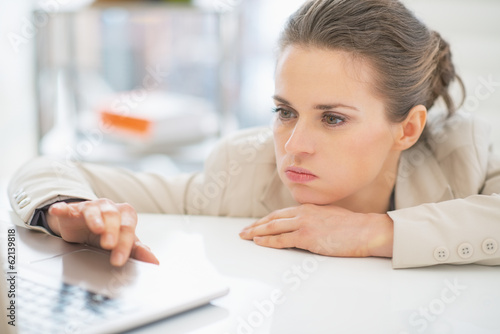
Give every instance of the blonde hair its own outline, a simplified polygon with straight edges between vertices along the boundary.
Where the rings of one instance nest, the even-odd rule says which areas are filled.
[[[389,120],[399,122],[405,119],[411,108],[417,105],[423,105],[429,110],[440,96],[444,100],[449,117],[455,112],[456,106],[449,91],[450,82],[457,80],[462,90],[462,104],[465,91],[462,81],[455,71],[449,44],[436,32],[430,30],[409,11],[403,4],[396,0],[309,0],[289,18],[281,35],[279,45],[281,51],[289,45],[324,48],[345,51],[363,59],[368,59],[376,72],[374,91],[385,99]]]

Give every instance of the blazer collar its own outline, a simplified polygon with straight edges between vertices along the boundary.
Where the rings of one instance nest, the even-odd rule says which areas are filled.
[[[395,208],[398,209],[414,206],[425,203],[433,203],[453,199],[454,195],[445,175],[444,175],[434,154],[430,148],[423,141],[402,153],[400,158],[396,180],[395,193]]]

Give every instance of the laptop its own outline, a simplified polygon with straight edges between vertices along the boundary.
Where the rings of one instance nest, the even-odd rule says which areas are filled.
[[[105,251],[84,245],[68,243],[59,238],[24,228],[19,218],[12,212],[0,212],[0,262],[5,275],[0,278],[0,301],[1,311],[0,333],[117,333],[127,331],[194,308],[207,304],[212,300],[228,293],[228,287],[218,275],[204,266],[190,264],[185,261],[177,261],[174,253],[158,266],[130,259],[123,267],[117,268],[109,265],[109,254]]]

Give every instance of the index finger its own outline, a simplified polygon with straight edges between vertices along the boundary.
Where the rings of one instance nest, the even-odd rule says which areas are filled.
[[[122,266],[130,256],[134,243],[136,239],[135,230],[137,223],[137,217],[135,213],[131,208],[126,205],[119,205],[120,207],[121,218],[120,231],[117,244],[111,251],[111,263],[115,266]]]
[[[248,226],[243,229],[243,231],[263,224],[266,224],[273,220],[285,218],[292,218],[297,215],[296,214],[297,207],[290,207],[282,209],[276,210],[272,212],[266,216],[260,219]]]
[[[159,265],[160,264],[158,259],[153,253],[150,248],[145,245],[136,237],[130,256],[131,257],[140,261],[146,262]]]

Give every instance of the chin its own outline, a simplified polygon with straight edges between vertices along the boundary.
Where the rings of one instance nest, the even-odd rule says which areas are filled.
[[[327,205],[335,202],[329,198],[311,189],[303,189],[304,187],[293,187],[293,189],[290,189],[292,195],[296,202],[303,204]]]

